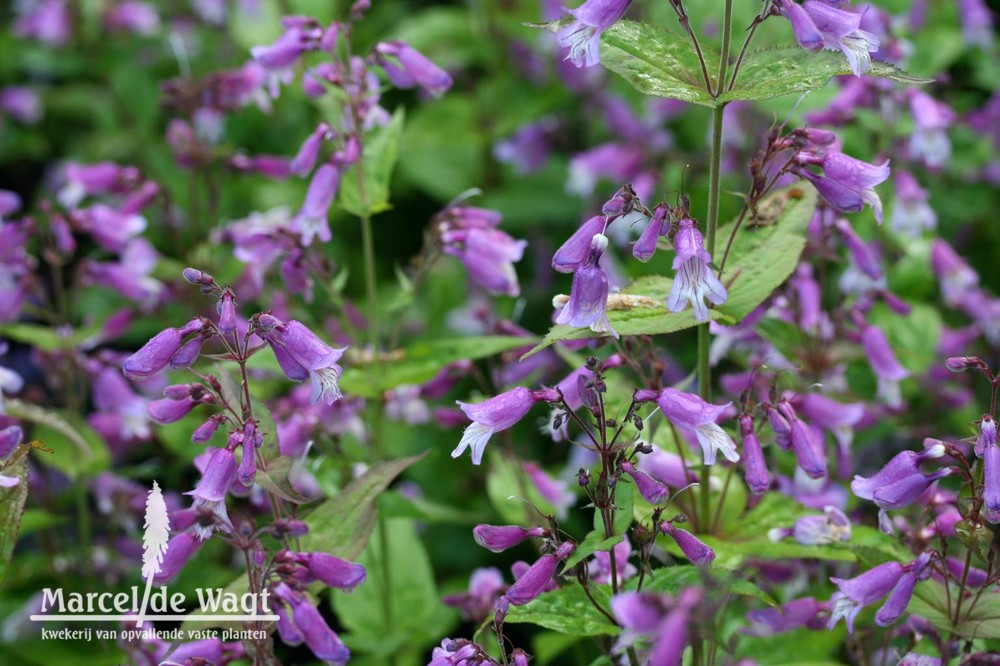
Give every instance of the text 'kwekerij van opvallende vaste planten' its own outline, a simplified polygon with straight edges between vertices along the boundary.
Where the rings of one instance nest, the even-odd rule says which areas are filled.
[[[1000,663],[1000,459],[996,422],[1000,374],[1000,225],[1000,68],[994,0],[630,0],[445,2],[273,0],[18,0],[0,12],[0,664],[523,666],[975,665]]]

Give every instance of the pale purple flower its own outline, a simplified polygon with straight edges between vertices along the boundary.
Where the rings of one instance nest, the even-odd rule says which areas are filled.
[[[651,646],[644,663],[659,666],[679,666],[688,641],[691,612],[701,599],[701,591],[697,588],[686,588],[673,599],[667,595],[644,592],[622,592],[611,599],[611,609],[624,630],[616,645],[616,651],[623,651],[641,639],[649,639]]]
[[[494,294],[516,296],[520,294],[519,282],[513,264],[521,260],[528,242],[523,240],[516,240],[503,231],[490,228],[467,228],[463,229],[450,230],[442,234],[443,251],[447,254],[457,257],[461,260],[473,281]]]
[[[586,197],[592,194],[599,179],[605,178],[614,182],[629,182],[641,169],[644,158],[643,149],[637,145],[626,145],[616,142],[608,142],[577,154],[570,161],[566,192]]]
[[[329,210],[339,189],[341,174],[340,169],[332,163],[324,163],[315,172],[309,186],[303,205],[291,223],[291,228],[300,234],[302,246],[310,246],[315,238],[324,243],[331,241],[332,236],[329,228],[328,219]]]
[[[605,309],[609,292],[608,274],[600,264],[600,259],[608,244],[608,238],[602,234],[596,234],[591,240],[590,251],[586,260],[574,273],[570,297],[556,317],[556,323],[580,328],[588,327],[595,332],[609,334],[618,337],[607,318]]]
[[[649,261],[655,252],[660,237],[666,235],[669,230],[670,224],[669,220],[670,210],[668,205],[661,203],[654,208],[653,214],[639,238],[633,245],[633,256],[643,262]]]
[[[489,615],[498,599],[507,587],[500,570],[494,567],[474,569],[470,577],[468,589],[465,593],[444,596],[443,604],[458,608],[465,620],[475,623],[481,622]]]
[[[704,247],[704,238],[691,218],[685,218],[680,221],[674,241],[675,256],[672,266],[676,272],[667,301],[667,308],[672,312],[682,312],[689,301],[693,309],[696,320],[703,322],[708,321],[710,314],[705,303],[705,299],[716,305],[720,305],[728,299],[727,291],[710,266],[712,257]]]
[[[855,476],[851,484],[851,489],[857,497],[874,502],[879,508],[879,523],[884,532],[891,533],[892,529],[886,510],[898,509],[913,503],[935,480],[952,474],[952,469],[947,467],[925,474],[919,467],[925,461],[939,459],[945,455],[945,447],[940,444],[932,444],[920,452],[904,451],[893,457],[879,472],[868,478]]]
[[[225,497],[237,474],[237,464],[231,446],[236,443],[232,437],[228,446],[220,449],[211,449],[211,456],[195,489],[184,494],[195,497],[193,508],[197,509],[204,507],[214,514],[216,523],[231,528],[231,524],[226,509]],[[202,540],[208,539],[214,530],[215,525],[203,525],[199,524],[195,526],[196,535]]]
[[[685,530],[675,527],[671,522],[664,522],[659,525],[659,530],[673,539],[684,555],[692,564],[700,566],[709,565],[715,558],[715,554],[712,549],[696,537]]]
[[[769,531],[768,535],[771,540],[776,541],[792,536],[800,545],[823,545],[849,541],[851,537],[851,522],[844,512],[834,506],[826,506],[823,515],[815,515],[805,516],[797,520],[792,528],[775,528]]]
[[[295,382],[310,379],[313,388],[310,399],[313,404],[322,401],[329,406],[343,396],[338,386],[342,369],[337,363],[347,348],[336,349],[329,346],[304,325],[294,320],[284,322],[269,314],[255,314],[251,323],[254,332],[270,345],[284,374]]]
[[[576,502],[576,494],[570,490],[566,481],[554,478],[538,465],[532,462],[528,461],[523,463],[522,467],[529,480],[542,498],[553,506],[555,516],[560,520],[565,520],[569,510]]]
[[[473,531],[474,540],[478,545],[491,551],[498,553],[520,544],[533,537],[543,537],[547,531],[542,527],[526,528],[515,525],[497,526],[485,524],[480,524],[475,527]]]
[[[599,584],[610,585],[612,580],[611,563],[611,557],[614,557],[619,585],[637,574],[638,570],[628,561],[633,550],[626,536],[620,541],[614,545],[611,551],[599,551],[594,554],[594,558],[588,563],[588,575],[591,580]]]
[[[652,452],[644,455],[639,460],[639,468],[654,478],[673,488],[681,489],[699,481],[697,474],[686,466],[684,461],[678,454],[664,450],[654,444]]]
[[[524,175],[536,172],[543,167],[547,160],[551,149],[551,135],[558,125],[558,121],[553,117],[547,117],[537,121],[525,124],[518,128],[513,135],[495,144],[493,154],[498,162],[510,164],[518,174]]]
[[[22,12],[14,24],[14,33],[20,37],[33,38],[52,46],[63,46],[68,42],[71,36],[72,19],[65,0],[39,0],[38,2],[24,3]]]
[[[881,200],[874,188],[890,176],[889,160],[877,165],[870,164],[838,152],[834,152],[810,161],[822,167],[824,175],[818,175],[807,169],[798,170],[800,174],[810,180],[824,200],[837,211],[846,213],[859,212],[866,204],[871,207],[878,222],[882,222],[882,207]],[[823,0],[811,0],[821,4]]]
[[[36,123],[41,119],[43,112],[41,100],[37,93],[30,88],[21,86],[7,86],[0,89],[0,111],[18,122],[31,125]],[[0,219],[5,215],[2,205],[0,207]]]
[[[170,364],[181,349],[182,344],[186,336],[202,330],[205,324],[199,317],[192,320],[182,328],[168,328],[156,335],[139,350],[126,359],[123,365],[123,371],[126,376],[135,380],[144,380],[163,369]]]
[[[739,456],[734,441],[718,424],[717,420],[725,413],[731,404],[717,405],[708,403],[696,395],[668,387],[659,392],[648,390],[637,390],[632,398],[637,402],[656,401],[666,418],[682,429],[687,429],[694,432],[702,449],[704,464],[709,465],[715,464],[718,451],[731,462],[738,462]]]
[[[556,35],[558,44],[569,49],[566,59],[572,61],[576,67],[591,67],[600,63],[599,45],[602,33],[622,17],[630,4],[630,0],[587,0],[575,10],[566,10],[574,19],[571,23],[559,30]]]
[[[818,630],[825,627],[826,621],[824,615],[828,610],[828,603],[820,602],[812,597],[807,597],[787,602],[778,608],[770,608],[756,609],[747,613],[747,620],[752,624],[748,633],[759,636],[768,636],[806,627],[813,630]]]
[[[510,586],[498,603],[502,605],[504,601],[515,606],[525,605],[537,597],[547,589],[553,578],[560,563],[568,557],[575,549],[575,545],[569,541],[560,545],[556,551],[542,556]]]
[[[930,261],[932,269],[940,281],[942,296],[946,304],[955,307],[960,307],[974,291],[980,282],[977,274],[955,251],[947,242],[939,238],[934,238],[931,246]]]
[[[294,174],[303,177],[309,174],[315,165],[323,143],[334,138],[334,134],[330,126],[322,121],[317,127],[305,140],[289,166],[289,171]]]
[[[951,143],[946,131],[955,121],[956,115],[950,107],[936,100],[928,94],[914,88],[908,91],[911,112],[914,120],[915,128],[910,137],[910,157],[925,164],[932,169],[941,168],[951,156]]]
[[[494,433],[511,427],[521,420],[538,401],[558,402],[558,392],[551,390],[532,391],[524,387],[519,387],[477,404],[457,403],[472,422],[466,429],[459,444],[451,454],[453,458],[460,456],[467,449],[471,449],[472,463],[479,466],[486,445]]]
[[[603,233],[606,226],[606,217],[599,215],[590,218],[573,233],[554,254],[552,261],[552,267],[557,271],[565,273],[572,273],[576,271],[586,262],[591,251],[591,247],[595,236]]]
[[[890,624],[900,616],[909,602],[915,582],[924,576],[930,557],[925,553],[915,560],[905,565],[890,561],[875,567],[857,577],[850,579],[830,578],[840,588],[831,598],[831,615],[827,627],[832,628],[842,617],[846,621],[849,632],[853,633],[855,618],[865,606],[873,604],[891,593],[890,597],[876,616],[876,622],[882,626]]]
[[[173,579],[181,570],[190,558],[199,551],[204,541],[199,535],[192,531],[184,531],[173,536],[168,543],[164,553],[161,565],[154,577],[154,583],[161,586]]]
[[[287,606],[291,613],[284,624],[285,632],[280,632],[284,642],[291,644],[305,643],[317,658],[335,666],[344,666],[350,658],[350,651],[333,631],[313,604],[305,594],[291,589],[284,583],[279,583],[272,588],[274,596],[282,603],[279,607]],[[282,623],[279,623],[279,632],[282,628]]]
[[[887,406],[895,408],[901,407],[903,403],[898,383],[909,376],[909,372],[899,363],[884,333],[877,326],[868,325],[862,333],[862,346],[878,381],[878,396]]]
[[[937,225],[937,215],[928,203],[929,195],[908,171],[896,170],[893,177],[896,188],[896,200],[890,220],[890,226],[894,231],[918,238],[924,231],[933,231]]]
[[[626,474],[631,477],[640,494],[646,501],[655,506],[662,504],[668,500],[670,496],[670,491],[668,487],[648,474],[639,470],[631,463],[627,461],[621,464],[621,470]]]
[[[150,36],[156,33],[160,25],[159,16],[154,6],[148,3],[135,0],[124,0],[111,8],[103,17],[104,25],[112,31],[132,32],[138,35]]]
[[[378,43],[375,48],[378,63],[386,73],[394,86],[401,88],[410,88],[418,86],[433,96],[439,97],[452,86],[452,78],[447,72],[435,64],[424,55],[404,42],[400,41]]]
[[[798,5],[792,0],[779,0],[778,7],[782,14],[789,18],[799,45],[810,51],[817,51],[823,48],[841,51],[847,57],[851,71],[860,78],[870,66],[872,52],[878,51],[879,46],[879,37],[861,28],[862,13],[855,13],[838,8],[840,2],[832,3],[821,0],[806,0],[802,5]]]
[[[962,29],[963,37],[967,46],[977,46],[987,49],[991,47],[995,38],[992,13],[984,0],[957,0],[958,14]]]
[[[754,495],[761,495],[769,489],[772,479],[766,465],[766,461],[758,437],[754,431],[753,418],[748,414],[744,414],[739,417],[741,429],[745,470],[745,479],[749,488]]]

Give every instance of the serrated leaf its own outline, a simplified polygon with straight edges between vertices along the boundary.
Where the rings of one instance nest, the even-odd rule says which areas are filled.
[[[28,492],[27,474],[28,476],[27,457],[23,457],[15,463],[2,471],[4,476],[18,478],[18,484],[9,488],[0,488],[0,587],[5,581],[18,536]]]
[[[558,589],[544,593],[524,606],[511,606],[505,621],[509,623],[530,623],[565,634],[585,636],[616,635],[621,630],[594,607],[579,584],[574,583]],[[605,609],[609,608],[609,586],[591,584],[590,589],[593,596]]]
[[[946,635],[951,633],[970,639],[1000,639],[1000,594],[991,591],[981,595],[970,613],[963,613],[963,620],[955,625],[948,611],[948,602],[944,586],[936,580],[928,580],[918,584],[911,602],[907,608],[907,612],[919,615],[938,628]]]
[[[310,529],[309,533],[301,539],[303,551],[329,553],[341,558],[352,560],[363,551],[374,527],[377,514],[377,498],[400,473],[425,456],[426,452],[421,454],[379,464],[371,468],[363,475],[353,481],[336,496],[320,504],[305,520]]]
[[[621,534],[606,538],[605,539],[603,530],[594,530],[587,534],[583,541],[579,543],[570,557],[564,562],[564,566],[567,570],[571,568],[597,552],[604,552],[611,551],[614,546],[622,540],[623,535]]]
[[[624,20],[617,22],[603,33],[601,40],[601,64],[625,79],[642,93],[653,96],[676,99],[706,106],[715,106],[715,102],[706,90],[704,79],[696,51],[688,38],[648,24]],[[710,73],[718,70],[718,55],[710,51],[703,51]]]
[[[792,186],[773,193],[767,200],[781,206],[779,215],[773,224],[752,226],[745,223],[737,233],[722,279],[728,288],[728,300],[710,312],[711,319],[735,324],[752,311],[791,275],[805,246],[805,230],[816,206],[816,193],[812,187]],[[665,305],[661,308],[647,307],[609,311],[607,317],[612,327],[621,335],[657,335],[671,333],[699,325],[690,308],[678,313],[667,312],[665,302],[673,282],[673,278],[662,276],[646,276],[634,281],[622,291],[627,294],[646,296]],[[587,328],[577,328],[558,325],[551,328],[543,340],[522,358],[530,356],[558,341],[584,339],[600,336]],[[734,222],[719,228],[717,254],[720,260],[727,240],[734,226]]]
[[[852,74],[845,56],[841,52],[823,51],[813,53],[793,45],[758,50],[748,53],[740,70],[736,85],[733,90],[720,95],[719,102],[726,102],[738,100],[763,100],[789,94],[809,92],[823,87],[835,76]],[[889,63],[873,61],[865,76],[887,79],[906,84],[915,85],[930,83],[932,80],[909,75]]]
[[[393,168],[398,158],[404,118],[404,112],[401,107],[393,115],[389,123],[383,127],[373,131],[366,136],[361,160],[345,173],[340,186],[340,205],[348,212],[357,216],[372,215],[389,209],[389,184]],[[358,170],[362,170],[363,175],[359,183]]]
[[[397,359],[384,363],[380,380],[374,383],[368,368],[355,366],[344,370],[339,386],[346,395],[370,398],[379,397],[383,391],[405,384],[420,384],[432,378],[448,364],[461,360],[476,360],[528,345],[534,341],[529,338],[510,336],[490,336],[478,338],[460,338],[436,340],[416,343],[402,350]]]

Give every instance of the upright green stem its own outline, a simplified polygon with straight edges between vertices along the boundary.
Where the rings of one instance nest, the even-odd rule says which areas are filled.
[[[709,204],[705,238],[707,251],[714,256],[716,235],[719,217],[721,160],[722,152],[722,127],[725,105],[719,105],[713,109],[713,123],[710,162]],[[708,323],[698,327],[698,375],[699,395],[706,400],[711,398],[711,370],[709,360],[710,336]],[[710,503],[710,466],[703,465],[701,471],[700,496],[700,515],[704,524],[699,526],[702,530],[709,529]],[[724,43],[724,52],[728,51],[728,32]],[[731,0],[727,0],[727,16],[731,5]],[[720,80],[724,80],[725,70],[720,72]]]

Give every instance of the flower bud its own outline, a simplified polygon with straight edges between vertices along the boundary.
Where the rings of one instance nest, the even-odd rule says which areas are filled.
[[[477,544],[493,552],[500,552],[517,545],[533,537],[540,537],[546,535],[546,530],[540,527],[530,528],[525,528],[513,525],[509,526],[494,526],[486,524],[480,524],[475,527],[473,531],[474,538]]]

